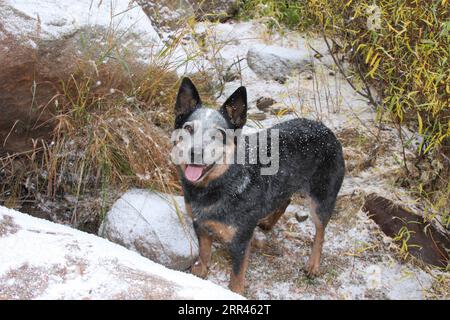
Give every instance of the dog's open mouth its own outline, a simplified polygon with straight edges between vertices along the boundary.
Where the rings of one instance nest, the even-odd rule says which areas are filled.
[[[187,166],[186,164],[185,172],[184,172],[186,179],[192,182],[196,182],[200,180],[211,168],[214,165],[204,165],[188,164]]]

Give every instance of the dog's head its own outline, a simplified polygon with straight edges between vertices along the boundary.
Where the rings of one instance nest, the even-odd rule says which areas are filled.
[[[246,124],[247,112],[247,96],[245,87],[240,87],[230,96],[219,110],[203,107],[197,90],[189,78],[184,78],[179,89],[175,107],[175,129],[172,138],[174,149],[172,153],[172,158],[179,167],[183,177],[192,184],[201,185],[219,177],[227,171],[231,159],[234,155],[235,147],[235,134]]]

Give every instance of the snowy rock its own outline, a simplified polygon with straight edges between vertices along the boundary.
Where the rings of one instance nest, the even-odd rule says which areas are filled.
[[[269,46],[258,44],[253,46],[248,50],[247,57],[247,62],[249,66],[260,78],[268,80],[275,80],[281,82],[285,82],[287,78],[295,73],[303,72],[308,70],[312,70],[311,59],[312,59],[310,53],[307,49],[303,50],[288,48],[277,46]]]
[[[178,270],[187,270],[198,256],[198,243],[192,225],[191,218],[186,214],[183,198],[179,196],[173,196],[151,192],[145,190],[133,189],[124,194],[113,206],[107,215],[99,230],[99,235],[139,253],[144,256],[167,267]]]
[[[269,97],[261,97],[256,100],[256,108],[262,111],[268,111],[269,108],[277,102],[273,99]]]
[[[138,0],[136,1],[141,6],[150,18],[161,34],[166,33],[171,33],[183,28],[187,21],[193,17],[194,17],[198,20],[221,20],[233,15],[239,10],[239,0],[162,0],[156,1]]]
[[[58,87],[61,80],[66,82],[82,63],[92,65],[92,74],[97,71],[96,62],[109,63],[108,61],[125,61],[132,56],[134,61],[145,63],[150,62],[162,46],[162,42],[142,9],[134,3],[127,0],[104,1],[100,0],[81,0],[77,1],[67,0],[0,0],[0,59],[2,66],[0,77],[0,103],[2,114],[0,118],[0,143],[3,147],[4,139],[9,135],[4,148],[11,152],[30,149],[32,138],[45,138],[52,130],[49,121],[55,108],[55,98],[60,91]]]
[[[56,40],[69,36],[83,28],[102,28],[106,30],[118,32],[125,31],[144,39],[158,42],[159,40],[149,20],[139,6],[128,0],[115,0],[111,1],[89,0],[70,1],[66,0],[48,0],[44,1],[36,0],[4,0],[1,4],[2,11],[1,16],[4,27],[1,33],[22,36],[22,42],[30,42],[34,37],[38,40]]]
[[[238,299],[242,297],[212,283],[182,272],[170,270],[143,257],[136,253],[91,234],[84,233],[68,227],[32,217],[0,206],[0,300],[5,299]]]

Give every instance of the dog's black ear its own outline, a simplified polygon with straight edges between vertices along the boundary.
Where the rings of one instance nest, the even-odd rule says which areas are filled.
[[[201,102],[200,97],[196,88],[192,82],[189,78],[185,77],[182,80],[178,93],[176,101],[175,110],[175,116],[178,117],[189,113],[201,106]]]
[[[226,101],[223,105],[220,111],[224,117],[228,119],[235,128],[233,129],[238,129],[242,128],[245,124],[247,119],[247,93],[245,87],[239,87]]]

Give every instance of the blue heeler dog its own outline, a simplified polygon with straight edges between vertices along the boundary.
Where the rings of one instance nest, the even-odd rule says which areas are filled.
[[[175,130],[172,139],[174,143],[174,152],[181,181],[187,210],[191,214],[195,231],[198,237],[200,254],[198,259],[192,267],[192,273],[203,278],[207,276],[213,238],[225,243],[232,259],[232,269],[229,286],[231,290],[242,294],[244,290],[245,273],[248,263],[250,244],[254,231],[257,226],[264,230],[270,230],[285,211],[294,193],[299,192],[309,197],[312,217],[316,230],[312,251],[305,271],[310,277],[318,274],[325,229],[335,206],[336,198],[343,182],[345,168],[341,144],[330,129],[319,122],[300,118],[283,122],[268,129],[249,135],[241,135],[239,131],[245,125],[247,117],[247,96],[245,87],[238,88],[226,101],[219,111],[203,107],[198,92],[193,84],[188,78],[184,78],[179,89],[175,109]],[[182,159],[176,157],[181,154],[187,155]],[[236,133],[230,138],[229,132]],[[209,135],[208,139],[201,138]],[[265,151],[266,159],[262,156]]]

